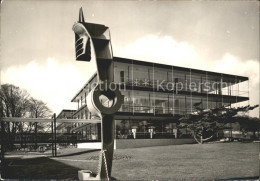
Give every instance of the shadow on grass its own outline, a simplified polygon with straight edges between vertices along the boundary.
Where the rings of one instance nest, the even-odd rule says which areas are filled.
[[[6,179],[62,179],[77,180],[78,178],[78,172],[79,168],[74,167],[51,159],[47,157],[38,157],[40,158],[22,159],[6,159],[7,166],[4,171],[2,177]]]
[[[246,181],[244,180],[251,181],[255,181],[259,179],[259,177],[255,176],[257,177],[243,177],[235,178],[223,179],[219,179],[216,181],[234,181],[237,180],[235,181],[240,180],[242,181],[243,180]]]
[[[56,157],[64,157],[71,156],[80,155],[85,153],[89,153],[93,152],[100,151],[100,149],[95,149],[91,150],[88,150],[74,153],[65,154],[61,154]]]

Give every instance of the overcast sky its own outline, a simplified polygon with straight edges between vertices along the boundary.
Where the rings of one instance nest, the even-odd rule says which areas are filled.
[[[11,83],[25,89],[33,96],[46,102],[54,112],[58,113],[63,109],[77,108],[75,104],[70,102],[73,97],[95,71],[95,62],[88,63],[75,61],[73,23],[77,21],[79,9],[82,5],[86,21],[95,23],[104,24],[110,28],[114,56],[118,56],[161,63],[245,76],[250,77],[250,104],[259,104],[259,1],[199,1],[195,2],[187,1],[74,1],[31,1],[27,0],[21,1],[11,1],[5,0],[1,7],[1,83]],[[250,116],[259,116],[259,109],[250,112]]]

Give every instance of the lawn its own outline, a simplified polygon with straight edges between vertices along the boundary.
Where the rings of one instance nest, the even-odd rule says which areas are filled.
[[[128,149],[121,149],[115,150],[112,173],[112,176],[118,180],[167,180],[171,179],[200,180],[226,179],[231,178],[242,178],[257,177],[259,174],[259,143],[244,143],[235,142],[231,143],[213,143],[200,145],[196,144],[178,145],[151,147]],[[5,178],[21,178],[34,179],[38,178],[53,179],[77,179],[77,171],[80,169],[88,169],[93,171],[97,170],[99,151],[95,150],[73,149],[61,150],[59,156],[54,158],[48,156],[42,157],[27,155],[7,158],[9,166],[6,173]]]

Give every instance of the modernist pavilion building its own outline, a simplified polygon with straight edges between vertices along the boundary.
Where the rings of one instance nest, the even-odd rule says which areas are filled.
[[[198,103],[201,109],[207,109],[224,106],[230,106],[235,103],[249,100],[248,84],[249,80],[248,77],[239,76],[174,66],[160,64],[122,58],[114,57],[114,83],[121,87],[121,91],[124,96],[124,101],[120,109],[115,115],[116,139],[131,139],[136,138],[149,139],[154,138],[167,139],[189,137],[189,130],[176,130],[177,118],[181,115],[191,113],[195,111],[194,104]],[[87,82],[79,92],[75,95],[71,101],[78,103],[78,109],[72,113],[75,119],[93,119],[86,105],[86,98],[97,79],[97,74],[94,74]],[[95,124],[81,123],[75,123],[71,126],[70,131],[80,133],[81,139],[86,140],[100,139],[100,123]],[[108,102],[104,102],[106,105]]]

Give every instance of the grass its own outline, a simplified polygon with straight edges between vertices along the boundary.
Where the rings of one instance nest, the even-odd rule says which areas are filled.
[[[259,143],[244,143],[234,142],[232,143],[217,143],[198,145],[198,144],[162,146],[130,149],[121,149],[115,150],[112,172],[112,176],[119,180],[167,180],[171,179],[186,180],[206,180],[221,179],[236,178],[257,177],[259,174]],[[77,171],[80,169],[86,169],[96,171],[98,160],[99,151],[92,151],[80,149],[68,149],[60,151],[59,157],[55,158],[48,157],[32,158],[27,158],[23,155],[18,158],[8,158],[7,160],[10,165],[7,170],[6,178],[20,178],[35,179],[39,178],[52,179],[77,179]]]

